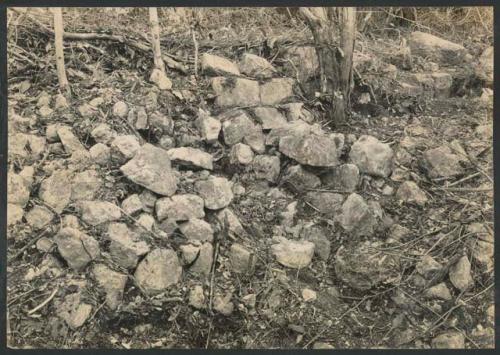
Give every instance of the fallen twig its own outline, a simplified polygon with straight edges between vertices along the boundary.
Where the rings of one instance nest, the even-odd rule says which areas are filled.
[[[42,308],[52,300],[56,294],[59,288],[60,287],[56,286],[52,293],[49,296],[49,297],[40,304],[34,308],[32,310],[28,311],[28,315],[30,315],[36,312]]]

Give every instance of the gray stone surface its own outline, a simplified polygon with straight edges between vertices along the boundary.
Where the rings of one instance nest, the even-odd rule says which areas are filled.
[[[78,201],[77,208],[81,216],[81,219],[86,223],[92,226],[96,226],[108,222],[115,221],[121,218],[122,214],[120,208],[114,204],[110,202],[104,201],[95,200],[91,201]]]
[[[373,213],[369,206],[361,196],[355,193],[351,193],[342,205],[342,211],[340,217],[340,224],[346,231],[358,236],[367,236],[372,234],[375,228],[377,222]]]
[[[178,164],[194,168],[198,168],[212,170],[213,168],[213,159],[212,155],[203,151],[199,149],[188,147],[181,147],[177,148],[172,148],[167,152],[171,161]]]
[[[204,200],[205,206],[207,209],[216,210],[226,207],[230,204],[234,196],[231,188],[231,184],[225,177],[219,177],[211,176],[206,180],[200,180],[195,183],[195,189],[198,193]]]
[[[106,303],[108,307],[112,310],[116,309],[122,301],[123,297],[124,290],[128,277],[127,275],[112,270],[104,264],[96,264],[92,269],[92,273],[98,284],[104,291],[106,295]]]
[[[338,250],[335,256],[335,273],[342,281],[351,287],[358,290],[367,290],[382,283],[388,283],[395,282],[400,272],[399,259],[396,255],[390,254],[385,254],[376,249],[371,242],[367,241],[351,245],[341,246]]]
[[[182,275],[182,268],[175,252],[170,249],[162,249],[158,248],[150,252],[139,264],[134,275],[137,284],[147,295],[154,295],[165,291],[171,286],[179,282]]]
[[[279,139],[279,148],[280,152],[302,164],[320,167],[332,167],[338,165],[337,150],[334,140],[327,136],[321,135],[302,135],[298,136],[286,136]]]
[[[279,263],[287,267],[298,269],[306,267],[311,263],[314,253],[315,246],[312,242],[303,240],[301,241],[289,240],[284,238],[280,238],[278,243],[271,246],[271,251]]]
[[[382,143],[376,138],[372,136],[362,135],[352,146],[349,155],[350,161],[358,167],[360,172],[376,176],[387,177],[391,174],[393,167],[393,162],[394,154],[392,149],[388,144]]]
[[[205,216],[204,207],[204,200],[199,196],[192,194],[182,194],[178,195],[175,195],[170,198],[167,197],[158,199],[155,206],[156,211],[156,215],[159,221],[161,221],[168,218],[177,221],[183,221],[195,218],[202,218]]]
[[[73,228],[66,227],[66,228],[61,229],[54,239],[55,243],[57,244],[58,250],[61,255],[66,261],[70,267],[77,271],[81,271],[93,260],[100,254],[99,244],[94,238],[80,231]]]
[[[241,75],[237,65],[231,61],[223,57],[207,53],[203,53],[200,58],[200,64],[202,69],[204,73],[214,75],[226,74],[235,75]]]
[[[177,189],[177,178],[172,171],[171,164],[167,151],[153,146],[149,144],[144,144],[135,157],[126,164],[119,168],[125,176],[133,182],[146,188],[160,195],[169,196],[173,195]]]
[[[193,241],[200,241],[204,242],[205,241],[212,242],[214,237],[213,236],[214,232],[210,224],[202,219],[192,218],[185,222],[179,223],[179,228],[182,233],[188,240]]]
[[[260,104],[260,89],[257,81],[239,78],[235,79],[231,78],[217,77],[212,79],[212,87],[215,92],[216,96],[215,102],[217,106],[223,107],[246,106],[251,106]]]

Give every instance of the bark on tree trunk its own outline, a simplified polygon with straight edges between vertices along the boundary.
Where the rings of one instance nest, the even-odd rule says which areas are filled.
[[[327,93],[332,95],[332,109],[330,117],[334,124],[340,124],[346,121],[346,115],[350,105],[350,96],[352,85],[352,75],[353,56],[356,28],[356,12],[354,7],[326,8],[309,8],[301,7],[300,12],[306,19],[314,37],[320,68],[321,89],[323,93]],[[336,37],[338,37],[338,43],[336,43]]]
[[[156,7],[149,7],[149,16],[151,24],[152,40],[152,44],[154,59],[154,68],[150,77],[150,81],[154,83],[162,90],[169,90],[172,86],[172,82],[168,78],[166,74],[165,66],[163,61],[161,53],[160,38],[160,34],[158,16]]]
[[[54,20],[55,46],[57,74],[61,91],[65,91],[69,94],[69,83],[67,79],[65,67],[63,47],[63,34],[64,30],[63,25],[62,10],[60,7],[53,8]]]
[[[155,68],[165,72],[164,64],[161,56],[160,37],[159,24],[157,12],[157,7],[149,7],[149,15],[151,24],[152,42],[153,51],[154,57],[154,62]]]

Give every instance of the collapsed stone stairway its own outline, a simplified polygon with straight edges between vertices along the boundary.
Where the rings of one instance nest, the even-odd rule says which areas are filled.
[[[75,130],[63,123],[48,123],[44,135],[30,133],[31,121],[14,113],[10,115],[9,156],[10,162],[23,161],[21,168],[9,172],[8,224],[11,231],[25,223],[35,231],[52,230],[36,241],[36,248],[47,255],[43,263],[32,272],[31,278],[47,273],[53,277],[65,276],[69,283],[77,285],[77,291],[55,299],[56,313],[73,329],[81,327],[96,309],[82,298],[86,287],[97,287],[104,292],[108,312],[122,309],[127,287],[137,287],[144,296],[153,297],[167,293],[189,280],[194,280],[186,295],[188,303],[195,309],[210,308],[227,317],[235,312],[235,303],[241,302],[248,310],[256,307],[256,295],[252,293],[235,296],[232,290],[217,290],[212,300],[203,281],[208,279],[221,268],[233,274],[254,278],[264,259],[286,269],[303,269],[318,261],[334,263],[336,278],[353,289],[361,291],[398,281],[402,262],[396,253],[380,258],[379,248],[385,244],[373,236],[388,224],[393,242],[408,233],[407,228],[391,223],[377,199],[365,197],[359,190],[365,176],[379,181],[381,194],[401,202],[422,207],[428,203],[428,195],[395,164],[420,145],[417,137],[406,137],[396,150],[373,135],[355,135],[329,131],[318,124],[315,115],[296,96],[296,80],[285,76],[265,59],[246,52],[238,64],[219,56],[204,53],[201,58],[202,75],[211,77],[207,100],[213,100],[213,109],[199,108],[181,135],[176,129],[176,121],[158,109],[158,93],[152,89],[141,106],[120,100],[96,98],[79,106],[77,112],[83,118],[94,118],[111,102],[111,115],[125,124],[130,134],[120,133],[104,120],[95,119],[91,129],[91,146],[80,140]],[[428,149],[424,154],[424,164],[430,178],[453,177],[462,172],[463,149],[458,141]],[[270,205],[281,199],[283,208],[278,223],[270,222],[264,240],[253,234],[248,216],[243,215],[248,194]],[[351,239],[331,255],[332,241],[327,232],[313,223],[297,223],[298,208],[305,203]],[[39,96],[37,103],[39,115],[48,119],[69,108],[63,96]],[[457,289],[464,291],[471,287],[470,262],[465,255],[450,272],[450,280]],[[425,257],[418,266],[423,277],[442,265]],[[43,166],[43,175],[36,192],[33,188],[38,169],[49,153],[55,158]],[[106,198],[118,183],[126,185],[126,194],[119,199]],[[490,268],[493,256],[486,258],[482,249],[475,258]],[[438,297],[447,297],[448,287],[440,283],[434,291]],[[387,179],[402,175],[396,192]],[[440,75],[433,75],[441,93],[451,87],[443,87]],[[307,288],[302,295],[309,300],[316,298],[316,292]],[[74,276],[88,272],[92,278],[80,280]],[[180,98],[189,95],[179,90],[172,93]],[[24,211],[30,200],[32,207]],[[68,265],[62,266],[60,258]]]

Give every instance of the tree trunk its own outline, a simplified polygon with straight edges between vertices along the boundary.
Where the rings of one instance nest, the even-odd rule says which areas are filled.
[[[63,45],[63,35],[64,31],[63,24],[62,12],[62,8],[58,7],[53,8],[54,20],[55,46],[57,74],[61,91],[65,91],[69,94],[69,83],[67,79],[65,67]]]
[[[354,7],[326,8],[309,8],[301,7],[300,12],[306,19],[314,37],[320,68],[320,79],[321,91],[332,95],[332,110],[330,113],[330,117],[334,124],[340,124],[345,122],[348,110],[350,106],[350,97],[352,85],[352,71],[354,46],[356,31],[356,11]]]
[[[152,41],[152,46],[154,58],[154,68],[150,77],[150,81],[154,83],[162,90],[167,90],[171,89],[172,85],[166,74],[165,67],[162,57],[161,53],[160,38],[160,34],[158,16],[156,7],[149,7],[149,16],[151,25]]]
[[[164,72],[165,72],[165,69],[161,54],[159,24],[157,12],[157,7],[149,7],[149,14],[151,25],[152,41],[152,45],[154,57],[154,67]]]

